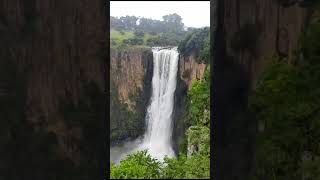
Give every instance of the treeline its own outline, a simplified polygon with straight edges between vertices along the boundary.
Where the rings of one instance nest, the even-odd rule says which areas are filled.
[[[118,18],[110,16],[110,27],[112,31],[117,31],[121,36],[125,37],[126,33],[131,32],[135,35],[128,38],[114,37],[111,34],[111,46],[134,46],[138,45],[147,46],[176,46],[189,34],[197,28],[185,27],[181,17],[175,13],[163,16],[163,20],[157,20],[146,18],[141,18],[134,16],[127,16]],[[117,39],[121,39],[120,41]]]
[[[180,33],[184,32],[184,24],[182,21],[182,17],[175,13],[163,16],[163,20],[157,20],[146,18],[141,18],[134,16],[127,16],[118,18],[116,17],[110,17],[110,28],[115,30],[122,31],[134,31],[148,33],[155,35],[155,34],[171,32],[176,33]]]

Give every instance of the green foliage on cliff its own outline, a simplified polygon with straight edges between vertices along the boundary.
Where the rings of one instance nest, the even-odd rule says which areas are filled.
[[[256,155],[256,169],[252,175],[254,179],[320,179],[320,148],[319,144],[320,140],[320,135],[319,131],[320,127],[320,84],[320,64],[319,60],[320,54],[320,41],[319,30],[320,24],[317,23],[310,26],[307,30],[302,40],[301,56],[297,57],[295,64],[289,64],[286,59],[275,58],[267,68],[261,78],[258,84],[255,93],[249,98],[250,110],[257,120],[259,132],[257,136]]]
[[[209,26],[204,28],[198,29],[193,30],[192,33],[189,34],[179,43],[178,48],[179,53],[185,56],[190,56],[193,52],[197,60],[198,56],[202,62],[207,63],[209,62],[210,39],[210,30]]]
[[[192,125],[198,124],[205,125],[209,125],[210,121],[207,111],[208,113],[210,110],[210,67],[208,66],[205,72],[205,76],[203,80],[197,80],[193,81],[191,88],[188,93],[189,103],[189,123]]]
[[[188,107],[188,115],[186,121],[186,123],[189,127],[186,132],[188,157],[197,159],[201,162],[205,164],[202,173],[202,177],[210,177],[210,86],[211,82],[210,73],[210,66],[207,66],[205,73],[204,79],[200,80],[195,80],[192,84],[191,88],[188,93],[189,104]]]
[[[210,34],[205,40],[203,46],[200,50],[199,54],[199,58],[203,63],[208,64],[210,63]]]

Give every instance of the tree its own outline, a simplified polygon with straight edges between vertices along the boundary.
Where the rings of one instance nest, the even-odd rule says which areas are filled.
[[[135,37],[134,38],[126,39],[123,40],[124,45],[125,44],[132,45],[142,45],[143,43],[143,39]]]
[[[124,29],[127,30],[133,30],[135,29],[137,25],[136,23],[138,19],[137,17],[133,16],[126,16],[124,17],[120,17],[120,19],[124,25]]]
[[[118,18],[110,16],[110,28],[112,29],[121,30],[125,28],[125,27],[122,21]]]
[[[153,158],[148,154],[146,150],[144,151],[140,151],[136,153],[128,155],[126,159],[121,161],[119,165],[118,166],[114,165],[111,166],[111,172],[110,177],[113,179],[155,179],[160,178],[161,163],[157,160]]]
[[[140,31],[136,30],[135,32],[134,30],[134,35],[136,35],[138,37],[143,37],[145,33],[142,31]]]
[[[173,14],[171,14],[163,16],[163,19],[169,31],[171,30],[171,31],[175,32],[182,31],[184,26],[184,24],[182,22],[182,17],[175,13]]]
[[[195,30],[191,33],[187,35],[187,37],[180,42],[178,47],[178,51],[183,55],[190,55],[191,52],[195,53],[195,56],[198,57],[199,53],[205,46],[205,44],[207,45],[206,49],[207,48],[209,47],[208,44],[209,40],[210,42],[209,33],[210,32],[208,27],[204,27],[206,28],[197,29]],[[209,50],[210,48],[208,49]]]

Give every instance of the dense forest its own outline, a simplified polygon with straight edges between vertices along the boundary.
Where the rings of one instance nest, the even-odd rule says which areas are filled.
[[[148,178],[166,178],[170,179],[181,178],[210,178],[210,80],[210,64],[209,60],[210,40],[210,27],[200,28],[185,28],[181,17],[176,14],[163,16],[163,21],[142,18],[138,18],[134,16],[129,16],[117,18],[111,16],[110,28],[111,26],[110,42],[112,48],[122,50],[134,48],[149,48],[155,46],[177,46],[180,57],[193,55],[197,63],[204,63],[206,66],[204,78],[193,80],[190,88],[187,93],[187,113],[182,120],[185,128],[183,140],[179,141],[179,155],[175,158],[165,158],[163,162],[152,157],[147,150],[134,153],[129,155],[118,164],[110,161],[110,177],[113,179]]]
[[[140,18],[133,16],[127,16],[118,18],[110,16],[110,30],[111,28],[110,37],[110,43],[111,47],[116,48],[125,48],[135,46],[177,46],[181,40],[197,28],[185,27],[180,16],[174,13],[175,14],[171,14],[163,16],[163,20],[156,20],[145,18]]]

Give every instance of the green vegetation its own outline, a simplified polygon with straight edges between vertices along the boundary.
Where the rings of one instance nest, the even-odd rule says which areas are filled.
[[[320,64],[319,60],[320,54],[320,23],[316,23],[309,26],[302,39],[300,55],[296,57],[295,62],[290,65],[286,59],[274,58],[262,76],[258,84],[255,93],[249,98],[250,110],[255,117],[258,123],[259,131],[257,137],[256,154],[255,158],[256,168],[252,175],[252,179],[274,179],[281,180],[290,179],[294,180],[303,179],[320,179],[320,135],[319,131],[320,127],[320,84]]]
[[[153,179],[160,178],[160,175],[161,163],[147,154],[147,151],[142,151],[134,154],[128,155],[127,159],[121,162],[122,163],[118,166],[113,165],[115,164],[111,164],[111,178],[124,179],[137,179],[141,178],[146,179]]]
[[[131,31],[121,31],[111,30],[110,33],[111,45],[114,45],[111,43],[115,42],[113,43],[119,44],[123,42],[123,40],[133,38],[135,36],[133,32]]]
[[[137,36],[137,33],[132,31],[123,31],[111,30],[110,33],[110,43],[111,47],[116,48],[128,48],[133,47],[138,48],[139,46],[142,47],[148,47],[146,46],[150,44],[148,42],[155,38],[160,37],[157,35],[151,35],[150,33],[146,33],[140,34]]]
[[[128,48],[136,46],[148,47],[153,46],[178,46],[181,40],[185,38],[187,34],[189,34],[193,28],[184,29],[184,25],[182,22],[182,18],[177,14],[171,14],[163,16],[163,21],[144,18],[140,18],[133,16],[127,16],[118,18],[114,17],[110,17],[111,19],[110,25],[111,29],[110,38],[110,44],[112,48]]]
[[[194,81],[193,82],[192,86],[188,93],[188,96],[190,100],[189,103],[190,103],[189,108],[189,120],[190,125],[200,124],[205,126],[208,125],[208,127],[210,122],[208,118],[208,111],[210,111],[210,67],[208,66],[206,71],[205,74],[204,80],[200,80]]]
[[[194,53],[195,57],[200,57],[201,62],[203,62],[207,64],[209,63],[210,41],[210,28],[206,27],[205,28],[197,29],[193,30],[192,33],[188,34],[185,39],[182,40],[179,44],[178,49],[179,53],[185,56],[191,55],[191,53]]]
[[[189,127],[186,133],[186,138],[187,142],[186,146],[182,146],[181,148],[185,148],[180,153],[177,159],[173,158],[165,158],[163,163],[149,156],[147,151],[138,152],[130,155],[125,159],[121,161],[119,165],[111,164],[111,171],[110,175],[112,179],[130,178],[137,179],[135,178],[174,179],[182,178],[186,179],[199,178],[210,178],[210,99],[210,70],[208,66],[205,74],[205,78],[202,80],[196,80],[192,85],[192,87],[188,94],[189,104],[189,113],[185,121]],[[188,155],[182,153],[186,151]]]
[[[140,18],[133,16],[127,16],[118,18],[116,17],[110,17],[110,25],[111,29],[117,30],[120,31],[139,31],[141,32],[154,34],[170,32],[178,33],[182,33],[183,32],[184,24],[182,23],[182,19],[178,14],[174,13],[175,14],[171,14],[163,16],[163,20],[162,21],[145,18]]]
[[[137,36],[137,33],[132,31],[121,31],[111,30],[110,37],[110,44],[112,48],[127,48],[139,46],[143,47],[162,46],[176,46],[183,39],[179,36],[178,36],[174,33],[161,33],[154,35],[150,33],[142,33]]]

